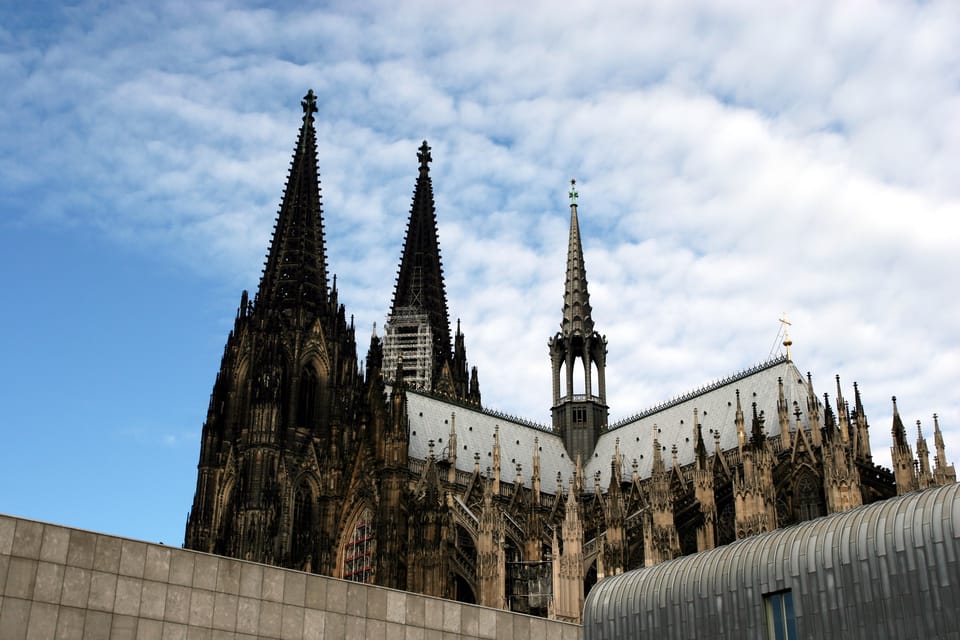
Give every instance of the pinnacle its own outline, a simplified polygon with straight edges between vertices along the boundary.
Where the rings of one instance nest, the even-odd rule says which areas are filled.
[[[570,197],[570,225],[564,299],[563,318],[561,325],[561,333],[566,336],[580,335],[585,336],[592,334],[594,328],[587,284],[586,272],[579,226],[577,206],[578,194],[575,187],[575,180],[571,180]]]
[[[311,88],[300,103],[304,111],[304,118],[312,118],[312,114],[318,111],[316,104],[316,96]]]
[[[892,434],[895,448],[897,447],[906,448],[907,446],[906,432],[897,406],[896,397],[892,396],[893,408],[893,415]]]
[[[429,170],[429,164],[432,160],[432,157],[430,153],[431,148],[428,145],[427,141],[424,139],[418,151],[418,158],[420,162],[420,167],[419,167],[421,175],[426,174]]]
[[[319,180],[317,168],[316,140],[312,114],[317,111],[315,96],[311,89],[301,101],[304,115],[280,207],[257,296],[258,304],[270,311],[289,311],[295,308],[305,308],[316,313],[328,302],[328,282]]]
[[[431,149],[425,139],[418,150],[419,172],[410,211],[406,234],[391,307],[391,317],[407,311],[427,316],[433,338],[434,379],[439,375],[443,363],[450,359],[451,351],[450,326],[440,250],[437,221],[431,179],[429,175],[429,164],[432,160]]]

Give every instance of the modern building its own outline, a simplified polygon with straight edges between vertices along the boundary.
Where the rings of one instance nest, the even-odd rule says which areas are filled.
[[[765,638],[787,640],[802,638],[956,638],[960,627],[960,486],[955,483],[909,494],[741,540],[726,546],[613,577],[597,585],[590,593],[584,611],[584,640],[723,638]]]
[[[186,528],[186,547],[320,574],[579,622],[585,595],[597,580],[919,488],[956,481],[935,419],[935,465],[921,434],[915,460],[894,400],[892,472],[873,464],[869,425],[856,383],[849,402],[837,377],[835,398],[815,393],[812,376],[800,373],[785,339],[786,354],[611,424],[608,419],[606,367],[607,348],[629,349],[631,345],[608,345],[593,318],[581,242],[576,189],[570,190],[568,259],[559,332],[548,338],[544,366],[552,369],[551,425],[541,425],[482,407],[477,369],[469,369],[460,322],[451,336],[426,141],[420,148],[417,180],[394,295],[383,338],[372,334],[361,369],[358,359],[355,329],[329,280],[318,177],[312,91],[303,100],[304,115],[259,288],[252,300],[243,292],[214,387],[203,431],[196,493]]]

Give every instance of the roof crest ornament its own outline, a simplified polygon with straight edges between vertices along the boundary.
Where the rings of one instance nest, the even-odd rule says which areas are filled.
[[[792,324],[788,319],[786,311],[783,311],[778,319],[780,325],[769,354],[768,358],[773,358],[778,350],[778,341],[784,347],[787,361],[792,361],[791,348],[793,343],[789,335],[788,329]]]
[[[658,404],[608,425],[607,432],[632,423],[661,411],[678,405],[691,399],[715,390],[748,377],[756,373],[788,361],[785,355],[778,355],[751,367],[699,388]]]
[[[408,389],[408,392],[428,398],[442,400],[447,403],[454,404],[458,404],[463,409],[483,414],[488,416],[505,420],[515,424],[524,426],[548,433],[553,433],[553,428],[549,426],[538,423],[526,418],[495,409],[484,407],[479,407],[460,402],[455,398],[440,395],[425,391],[421,389]]]
[[[577,206],[578,193],[576,189],[576,180],[571,178],[570,185],[571,183],[571,188],[568,195],[569,197],[571,206]]]
[[[793,343],[789,336],[788,329],[792,324],[788,319],[786,312],[784,311],[779,319],[782,327],[783,339],[782,343],[785,348],[786,354],[786,358],[788,361],[792,361],[791,351],[791,347]]]

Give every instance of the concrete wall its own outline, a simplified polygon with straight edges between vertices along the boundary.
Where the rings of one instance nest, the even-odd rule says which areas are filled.
[[[43,639],[125,639],[157,640],[249,638],[310,639],[333,638],[387,640],[463,640],[477,638],[496,640],[580,640],[582,627],[527,616],[168,547],[0,515],[0,640]]]

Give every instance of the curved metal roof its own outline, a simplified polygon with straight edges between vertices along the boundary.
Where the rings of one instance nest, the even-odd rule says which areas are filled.
[[[954,637],[960,625],[960,484],[950,484],[873,504],[746,539],[719,548],[602,580],[591,591],[584,606],[584,640],[655,637],[660,638],[737,638],[766,636],[763,595],[791,589],[799,637]]]

